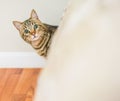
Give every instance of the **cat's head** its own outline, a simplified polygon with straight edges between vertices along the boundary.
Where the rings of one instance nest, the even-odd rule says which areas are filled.
[[[46,28],[39,19],[36,12],[34,11],[36,10],[32,10],[31,14],[29,19],[25,20],[24,22],[14,21],[13,22],[14,25],[20,33],[21,36],[26,42],[30,43],[35,41],[41,38],[41,40],[44,34],[44,30],[45,32]]]

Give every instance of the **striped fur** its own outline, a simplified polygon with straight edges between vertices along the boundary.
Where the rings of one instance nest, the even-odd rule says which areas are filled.
[[[22,38],[25,41],[30,44],[31,44],[32,47],[37,51],[40,56],[42,56],[46,57],[48,52],[48,48],[49,49],[52,37],[57,28],[57,26],[54,26],[42,23],[39,19],[36,12],[33,10],[32,9],[31,16],[31,17],[23,22],[15,21],[13,21],[14,26],[18,29]]]

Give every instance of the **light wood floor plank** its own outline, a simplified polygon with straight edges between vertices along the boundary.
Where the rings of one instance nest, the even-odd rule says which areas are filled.
[[[36,69],[32,68],[28,69],[23,68],[25,69],[18,68],[14,69],[10,68],[12,69],[0,69],[0,101],[33,101],[34,94],[36,86],[37,79],[39,74],[41,70],[42,69]]]

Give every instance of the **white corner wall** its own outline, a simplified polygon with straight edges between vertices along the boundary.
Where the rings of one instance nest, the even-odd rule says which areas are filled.
[[[37,54],[36,53],[31,46],[23,41],[19,35],[19,33],[13,25],[12,21],[16,20],[21,21],[23,21],[29,18],[32,9],[35,9],[38,15],[42,22],[55,25],[58,25],[59,23],[63,12],[68,0],[11,0],[13,1],[7,0],[0,0],[0,39],[0,68],[3,67],[11,67],[9,68],[18,67],[35,67],[33,68],[45,67],[45,60]]]
[[[19,21],[23,21],[29,18],[30,17],[30,13],[32,9],[35,9],[38,14],[38,15],[42,22],[44,22],[49,24],[53,24],[55,25],[59,24],[61,16],[66,5],[68,0],[11,0],[13,1],[7,0],[0,0],[0,26],[1,24],[0,31],[0,52],[17,52],[15,51],[24,52],[29,52],[33,51],[33,50],[30,45],[29,45],[23,41],[20,37],[18,32],[14,26],[13,27],[12,21],[17,20]]]

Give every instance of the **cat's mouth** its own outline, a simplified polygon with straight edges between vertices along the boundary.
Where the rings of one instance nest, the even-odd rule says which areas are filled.
[[[41,35],[35,34],[31,36],[31,39],[34,41],[38,40],[40,36]]]

